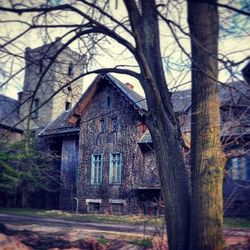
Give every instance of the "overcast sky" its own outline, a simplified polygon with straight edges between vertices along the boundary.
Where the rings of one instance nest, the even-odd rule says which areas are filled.
[[[222,15],[223,23],[223,28],[227,28],[230,33],[226,33],[222,28],[219,44],[220,55],[226,55],[231,59],[236,61],[241,60],[250,55],[249,26],[249,19],[247,22],[245,17],[235,16],[233,12],[223,11]],[[161,35],[161,44],[164,64],[167,78],[170,88],[181,85],[178,89],[190,88],[190,77],[189,62],[184,54],[175,42],[171,34],[163,23],[160,25]],[[124,48],[110,40],[105,45],[108,53],[99,50],[95,58],[97,63],[91,68],[113,67],[122,64],[135,66],[136,63],[130,54],[124,51]],[[44,40],[48,39],[43,31],[37,30],[28,33],[17,40],[16,45],[10,45],[6,48],[15,54],[22,56],[24,51],[25,47],[35,48],[44,44]],[[14,37],[22,32],[27,27],[19,22],[0,23],[1,35],[5,37]],[[8,86],[8,88],[1,89],[0,91],[13,98],[17,98],[17,92],[22,91],[23,79],[23,74],[19,74]],[[186,12],[185,3],[181,7],[178,5],[178,11],[172,7],[171,12],[168,17],[180,23],[183,28],[188,31],[186,20]],[[127,15],[121,0],[118,5],[115,9],[115,0],[111,1],[111,14],[118,19],[121,19]],[[13,20],[30,21],[30,15],[20,15],[0,13],[0,21]],[[135,90],[142,94],[142,89],[136,79],[129,76],[121,75],[114,75],[123,82],[129,82],[135,85]],[[190,52],[190,45],[189,39],[182,34],[178,33],[179,38],[182,45],[189,54]],[[64,16],[62,21],[66,23],[81,23],[81,19],[76,16]],[[219,80],[225,82],[233,80],[226,70],[220,70]],[[61,36],[65,33],[66,29],[57,29],[56,31],[50,30],[49,35],[52,40],[59,36]],[[12,67],[16,70],[23,66],[24,61],[16,58]],[[2,73],[6,74],[12,62],[10,58],[7,64],[1,63]],[[95,76],[84,77],[83,84],[85,90]],[[76,43],[70,47],[78,53],[78,44]],[[236,4],[239,8],[241,2],[246,2],[242,0],[238,0]],[[53,0],[56,4],[63,2],[59,0]],[[2,82],[7,78],[1,77]],[[241,69],[244,64],[237,69]],[[131,69],[136,70],[133,66]],[[5,4],[4,0],[1,4]],[[2,56],[0,60],[4,60]],[[239,27],[234,26],[237,24]]]

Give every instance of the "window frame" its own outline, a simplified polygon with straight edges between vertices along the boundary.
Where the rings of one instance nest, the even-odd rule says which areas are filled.
[[[118,130],[118,125],[119,127],[118,123],[119,124],[118,122],[118,118],[116,117],[112,117],[110,121],[110,132],[117,132]],[[116,121],[116,128],[114,128],[114,123],[112,122]]]
[[[39,98],[35,98],[33,102],[33,110],[37,109],[39,106],[40,101]],[[38,110],[35,111],[31,113],[31,118],[35,119],[38,118]]]
[[[122,153],[120,152],[113,152],[115,153],[110,153],[109,160],[109,184],[116,185],[121,185],[122,183],[122,167],[123,163],[122,158]],[[120,156],[119,160],[119,164],[116,163],[115,168],[116,166],[116,175],[114,175],[114,161],[117,162],[117,160],[112,160],[114,159],[114,155],[118,155]]]
[[[107,108],[111,107],[111,97],[110,96],[106,96],[106,106]]]
[[[74,66],[72,62],[68,65],[68,70],[67,75],[69,76],[73,76],[74,74]]]
[[[228,163],[227,164],[229,163],[228,170],[230,178],[234,181],[245,181],[249,180],[248,175],[248,170],[247,161],[248,161],[247,157],[243,156],[237,156],[239,157],[234,157],[230,158]]]
[[[103,154],[92,154],[91,157],[91,168],[90,175],[91,173],[90,179],[91,185],[101,185],[103,180]],[[100,170],[97,171],[98,175],[99,176],[95,177],[96,173],[95,171],[96,169],[94,164],[97,162],[101,163],[99,164],[101,165],[97,168]],[[100,160],[99,161],[95,160],[95,156],[96,157],[99,156],[100,156]],[[100,181],[95,181],[95,180],[99,180]]]
[[[71,108],[71,102],[67,101],[65,103],[65,111],[69,111]]]
[[[94,202],[89,202],[88,205],[88,212],[91,213],[99,213],[100,211],[100,203]]]
[[[105,133],[106,131],[105,119],[103,117],[99,119],[98,122],[97,131],[100,133]]]

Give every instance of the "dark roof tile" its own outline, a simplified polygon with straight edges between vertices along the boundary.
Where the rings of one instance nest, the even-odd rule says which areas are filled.
[[[61,114],[53,121],[46,126],[39,134],[39,136],[42,136],[57,135],[55,134],[60,135],[67,133],[77,133],[79,132],[79,128],[76,126],[69,125],[67,122],[67,116],[69,112],[70,111],[66,111]]]
[[[20,105],[19,101],[16,100],[1,94],[0,95],[0,124],[7,126],[13,126],[18,122],[19,118],[19,105]]]
[[[127,86],[120,81],[116,78],[110,74],[107,74],[105,77],[110,83],[114,85],[124,94],[130,99],[136,108],[146,111],[148,110],[147,103],[145,97],[144,97],[140,95],[132,89]]]

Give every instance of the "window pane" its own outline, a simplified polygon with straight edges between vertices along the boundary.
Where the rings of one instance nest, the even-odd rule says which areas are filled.
[[[233,180],[246,180],[247,178],[247,173],[246,158],[244,157],[236,157],[231,159],[230,158],[231,166],[229,170],[230,175]]]
[[[65,109],[66,111],[70,109],[71,107],[71,103],[67,101],[65,103]]]
[[[121,182],[121,154],[119,153],[115,154],[111,154],[110,165],[110,183],[116,184],[120,184]]]
[[[110,97],[108,97],[110,96],[106,97],[106,106],[109,107],[110,107],[111,101]]]
[[[111,131],[117,131],[118,129],[118,123],[117,118],[112,118],[111,121]]]
[[[98,131],[104,133],[105,131],[105,124],[104,119],[102,119],[99,121],[99,124],[100,130]]]
[[[89,205],[89,212],[99,212],[100,208],[100,204],[98,203],[89,203],[88,207]]]
[[[33,109],[37,109],[39,106],[39,98],[35,98],[33,104]],[[31,117],[34,118],[38,118],[38,110],[37,110],[31,114]]]
[[[123,211],[123,204],[117,204],[111,203],[110,207],[112,208],[110,209],[112,213],[122,213]]]
[[[71,76],[75,73],[73,71],[73,67],[74,67],[72,63],[70,63],[68,69],[68,75]]]
[[[91,184],[100,184],[102,181],[102,156],[100,155],[94,155],[92,156],[91,169],[91,175],[92,173],[91,180]]]

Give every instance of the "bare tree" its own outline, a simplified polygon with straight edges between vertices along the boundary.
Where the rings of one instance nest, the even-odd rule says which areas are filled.
[[[191,35],[193,68],[193,103],[194,121],[192,141],[194,147],[192,157],[193,163],[192,186],[191,190],[189,176],[185,164],[182,152],[180,131],[171,100],[171,95],[165,75],[160,44],[160,35],[159,18],[166,23],[180,50],[190,58],[189,54],[178,39],[177,33],[190,37],[189,33],[178,23],[169,18],[171,6],[171,1],[157,3],[153,0],[145,1],[125,0],[124,4],[128,15],[119,20],[112,15],[109,1],[94,1],[78,0],[68,4],[54,5],[50,2],[40,5],[15,3],[11,1],[0,7],[0,13],[12,13],[14,20],[5,21],[21,23],[27,28],[14,37],[2,40],[1,50],[9,55],[13,55],[12,50],[9,46],[14,44],[28,32],[35,30],[45,30],[45,39],[50,40],[50,30],[62,29],[65,33],[61,37],[66,42],[49,61],[39,79],[31,97],[30,113],[35,112],[49,100],[47,100],[36,108],[32,109],[33,102],[46,74],[56,61],[61,52],[74,43],[79,40],[79,50],[88,54],[89,66],[95,57],[97,47],[108,53],[104,44],[114,41],[128,51],[136,64],[138,71],[126,68],[122,65],[115,67],[87,70],[60,86],[51,98],[73,82],[86,75],[93,73],[104,73],[111,72],[130,75],[139,80],[147,98],[148,110],[146,117],[146,122],[151,134],[155,149],[157,164],[161,181],[161,188],[165,205],[165,213],[167,230],[170,249],[221,249],[222,235],[222,214],[221,191],[224,159],[221,154],[219,136],[219,105],[216,85],[218,72],[218,57],[217,53],[218,27],[217,1],[198,1],[189,1],[189,20]],[[29,22],[21,17],[27,15],[31,15]],[[219,59],[223,63],[234,63],[227,60]],[[72,17],[73,22],[65,17]],[[176,9],[181,4],[176,3]],[[197,92],[202,94],[195,97]],[[201,196],[206,192],[206,196]]]

